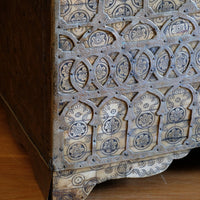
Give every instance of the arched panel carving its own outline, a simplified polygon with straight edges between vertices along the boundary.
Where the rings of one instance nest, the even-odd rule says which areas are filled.
[[[191,112],[189,108],[190,105],[192,101],[192,97],[191,93],[188,89],[180,87],[178,87],[178,88],[170,90],[166,95],[166,100],[167,112],[164,116],[163,126],[162,137],[162,142],[165,146],[174,145],[179,145],[183,143],[188,137],[189,133],[189,127]]]
[[[135,119],[130,123],[131,131],[131,136],[129,142],[130,148],[133,152],[144,151],[152,150],[156,145],[158,137],[158,131],[159,117],[157,114],[157,112],[160,106],[160,101],[158,97],[148,92],[137,98],[133,99],[133,107],[132,109],[135,115]]]
[[[62,171],[76,169],[77,174],[70,176],[69,181],[70,186],[81,194],[85,198],[95,184],[105,180],[105,176],[109,178],[132,177],[143,177],[161,172],[167,168],[174,159],[186,156],[189,150],[200,145],[200,97],[199,93],[200,83],[200,26],[199,5],[198,1],[180,0],[150,0],[146,1],[138,0],[80,0],[76,1],[68,0],[60,0],[58,5],[60,9],[56,19],[56,71],[57,81],[55,87],[56,97],[55,101],[58,106],[58,113],[55,128],[55,168]],[[76,118],[74,122],[69,121],[70,117],[75,118],[73,114],[78,112],[78,108],[81,113],[80,117],[85,115],[84,112],[88,112],[87,117],[83,119]],[[65,197],[78,197],[73,193]],[[77,184],[77,180],[80,180],[80,189]]]
[[[64,124],[65,130],[63,133],[63,140],[64,138],[63,144],[64,142],[63,155],[65,160],[70,163],[72,162],[83,161],[91,154],[92,132],[92,128],[89,124],[92,118],[93,113],[91,108],[85,104],[80,102],[78,102],[71,107],[64,116],[65,126]]]
[[[97,154],[101,157],[107,157],[116,155],[120,155],[125,149],[126,141],[126,136],[127,122],[125,121],[125,117],[127,110],[126,103],[116,98],[112,98],[112,99],[103,105],[100,109],[99,115],[100,123],[97,130],[97,137],[96,148]]]

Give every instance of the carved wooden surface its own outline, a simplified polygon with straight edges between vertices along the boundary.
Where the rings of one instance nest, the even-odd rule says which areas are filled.
[[[200,100],[200,26],[200,5],[198,1],[185,0],[138,0],[81,0],[75,1],[61,0],[55,4],[56,11],[55,34],[55,92],[57,96],[55,100],[54,147],[54,155],[53,162],[55,170],[54,175],[54,199],[58,200],[65,199],[85,199],[95,185],[109,179],[127,177],[144,177],[154,175],[165,170],[174,159],[181,158],[187,155],[189,150],[200,145],[200,112],[199,108]]]

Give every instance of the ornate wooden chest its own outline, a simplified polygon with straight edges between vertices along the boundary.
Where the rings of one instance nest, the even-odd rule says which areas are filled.
[[[39,183],[46,198],[57,200],[85,199],[95,185],[107,180],[128,177],[144,177],[153,175],[163,172],[171,163],[175,159],[181,158],[187,155],[190,149],[200,146],[200,2],[196,0],[60,0],[10,1],[0,0],[0,21],[3,27],[0,31],[1,39],[0,94],[10,113],[10,119],[14,134],[26,147],[33,161],[33,167]]]

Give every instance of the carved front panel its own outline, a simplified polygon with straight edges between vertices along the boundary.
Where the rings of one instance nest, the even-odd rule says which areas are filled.
[[[200,97],[200,30],[199,25],[200,21],[199,2],[188,0],[137,0],[60,0],[56,5],[57,10],[56,15],[56,96],[57,113],[55,115],[57,120],[55,124],[54,164],[56,169],[80,168],[125,161],[153,157],[178,151],[183,151],[196,147],[200,141],[200,113],[199,109]]]
[[[154,175],[163,171],[169,166],[172,160],[186,156],[190,149],[200,146],[200,38],[200,2],[193,0],[96,0],[60,0],[56,5],[56,40],[55,91],[56,97],[55,102],[56,112],[54,116],[56,120],[54,124],[54,158],[53,163],[55,168],[54,177],[54,196],[56,200],[67,199],[85,199],[95,185],[109,179],[127,177],[144,177]]]

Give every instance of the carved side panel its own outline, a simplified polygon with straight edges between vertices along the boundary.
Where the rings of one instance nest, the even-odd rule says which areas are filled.
[[[97,170],[101,165],[109,166],[106,171],[111,172],[115,164],[120,172],[123,168],[132,169],[132,164],[125,167],[127,163],[157,158],[162,157],[166,159],[175,152],[185,152],[192,148],[200,146],[200,113],[199,109],[200,101],[200,26],[200,5],[198,1],[186,0],[128,0],[124,1],[118,0],[81,0],[77,1],[67,0],[58,0],[56,6],[56,61],[55,65],[56,71],[56,103],[57,111],[55,115],[56,121],[54,125],[54,165],[56,171],[74,170],[93,169]],[[106,174],[97,175],[91,171],[87,177],[96,177],[95,184],[104,180]],[[82,173],[77,179],[70,180],[70,184],[79,184],[83,187],[82,182],[87,185]],[[86,187],[86,195],[90,190],[90,186]],[[119,177],[115,174],[108,177],[113,178]],[[55,175],[55,179],[59,181],[59,175]],[[93,179],[87,183],[93,185]],[[62,184],[58,182],[58,189]]]

